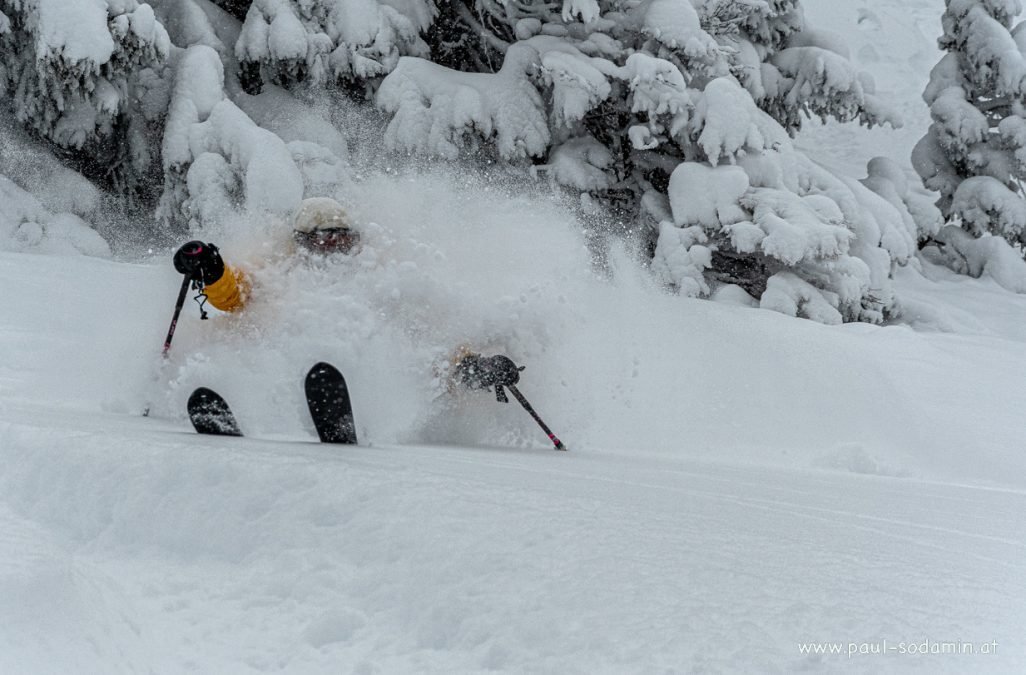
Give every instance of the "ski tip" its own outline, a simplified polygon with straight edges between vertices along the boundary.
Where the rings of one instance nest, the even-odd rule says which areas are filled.
[[[194,390],[190,396],[187,405],[190,421],[197,432],[201,434],[227,436],[239,436],[243,435],[230,408],[221,396],[211,389],[205,387],[201,387]]]
[[[210,389],[205,387],[199,387],[193,391],[189,398],[190,405],[193,401],[197,402],[205,399],[218,398],[222,398],[217,393]]]
[[[341,376],[341,372],[336,367],[329,363],[321,361],[317,363],[309,369],[307,377],[315,377],[320,374],[327,373],[335,374],[337,376]]]

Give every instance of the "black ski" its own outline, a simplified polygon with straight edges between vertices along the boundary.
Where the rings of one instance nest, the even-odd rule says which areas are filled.
[[[220,395],[208,388],[202,387],[195,390],[189,398],[187,406],[190,419],[197,432],[201,434],[232,436],[243,436],[234,415],[227,403]]]
[[[305,391],[308,405],[318,436],[323,443],[357,444],[357,439],[352,407],[347,386],[343,374],[330,364],[319,362],[308,372],[305,382]]]

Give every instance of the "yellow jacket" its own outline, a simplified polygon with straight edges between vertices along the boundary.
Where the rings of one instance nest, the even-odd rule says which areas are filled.
[[[212,306],[224,312],[233,312],[243,307],[248,298],[251,288],[249,280],[242,271],[226,264],[224,274],[214,283],[204,286],[203,292]]]

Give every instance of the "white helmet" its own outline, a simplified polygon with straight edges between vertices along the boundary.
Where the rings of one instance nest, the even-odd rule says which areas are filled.
[[[349,253],[359,242],[360,236],[343,207],[335,200],[324,196],[304,199],[296,213],[293,230],[294,238],[298,244],[309,250],[320,253]]]
[[[332,198],[324,197],[313,197],[302,201],[296,213],[294,221],[294,231],[308,233],[321,229],[352,229],[352,225],[348,215],[342,205]]]

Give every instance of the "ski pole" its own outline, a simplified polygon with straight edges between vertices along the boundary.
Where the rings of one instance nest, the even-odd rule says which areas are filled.
[[[172,320],[169,329],[163,348],[162,357],[166,358],[168,354],[179,316],[184,304],[191,278],[189,275],[184,275],[183,281],[180,290],[175,307]]]
[[[191,279],[190,275],[185,275],[180,290],[176,303],[172,319],[162,352],[162,356],[160,369],[161,371],[166,363],[171,343],[180,313],[183,307]],[[148,417],[151,409],[151,405],[148,401],[142,412],[143,417]],[[159,380],[159,371],[156,376]]]
[[[514,396],[523,407],[534,419],[540,427],[548,436],[557,450],[567,450],[563,444],[552,432],[535,411],[531,405],[519,391],[515,385],[505,385],[512,392]]]

